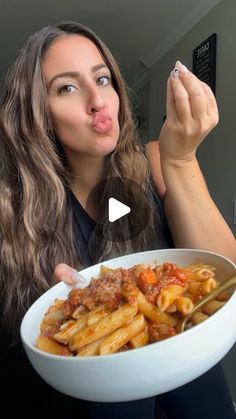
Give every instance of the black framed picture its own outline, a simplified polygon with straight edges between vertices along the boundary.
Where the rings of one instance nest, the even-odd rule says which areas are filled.
[[[193,72],[199,79],[208,84],[211,88],[215,95],[216,83],[216,49],[217,37],[216,33],[214,33],[199,45],[193,50]]]

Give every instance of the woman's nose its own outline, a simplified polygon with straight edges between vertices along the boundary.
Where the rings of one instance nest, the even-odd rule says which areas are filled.
[[[93,114],[95,112],[101,111],[104,107],[105,106],[105,102],[100,90],[99,90],[98,86],[94,86],[92,87],[91,87],[88,93],[87,106],[87,111],[89,114]]]

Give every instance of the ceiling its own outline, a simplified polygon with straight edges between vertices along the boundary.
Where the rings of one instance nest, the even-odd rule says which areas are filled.
[[[0,79],[2,80],[7,69],[13,60],[18,47],[22,45],[30,33],[44,26],[64,20],[74,20],[90,27],[104,40],[120,63],[123,73],[127,81],[134,89],[140,87],[145,79],[148,69],[203,17],[221,0],[39,0],[0,0]]]

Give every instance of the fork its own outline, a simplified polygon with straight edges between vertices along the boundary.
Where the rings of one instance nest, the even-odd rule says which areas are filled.
[[[179,322],[178,327],[178,332],[180,333],[185,331],[185,328],[189,320],[196,311],[200,309],[203,305],[212,300],[220,294],[235,285],[236,285],[236,274],[233,275],[225,280],[215,289],[209,293],[196,303],[191,313],[186,316]]]

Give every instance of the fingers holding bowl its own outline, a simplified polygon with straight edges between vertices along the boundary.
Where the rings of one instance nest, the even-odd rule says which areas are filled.
[[[59,281],[63,281],[65,283],[69,285],[73,285],[77,282],[76,277],[77,271],[70,266],[64,263],[59,263],[55,268],[53,274],[54,279],[59,282]]]

